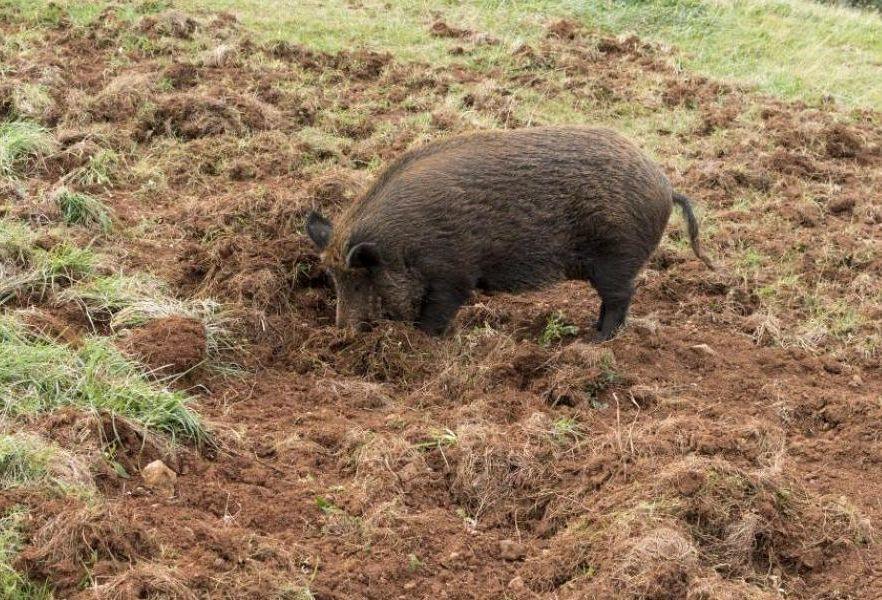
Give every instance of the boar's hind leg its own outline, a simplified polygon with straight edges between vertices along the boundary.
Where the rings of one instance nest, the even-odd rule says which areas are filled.
[[[596,326],[599,333],[598,340],[603,341],[611,339],[624,322],[627,315],[634,289],[634,279],[640,266],[639,262],[625,258],[612,260],[608,259],[602,260],[600,264],[595,263],[590,281],[597,291],[601,299],[601,304],[599,316]]]
[[[430,285],[424,298],[417,326],[428,334],[438,335],[444,332],[447,326],[461,306],[468,298],[471,292],[468,288],[443,283]]]

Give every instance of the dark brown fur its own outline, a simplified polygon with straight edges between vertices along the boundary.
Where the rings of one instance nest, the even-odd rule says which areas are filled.
[[[634,278],[660,241],[675,201],[684,209],[694,250],[701,259],[697,225],[686,197],[674,193],[661,170],[632,144],[611,130],[579,127],[549,127],[474,133],[431,143],[403,155],[380,176],[368,192],[331,224],[317,214],[310,215],[306,231],[323,251],[323,260],[334,277],[338,295],[338,325],[368,323],[382,318],[411,321],[432,334],[441,332],[475,289],[514,292],[533,289],[566,279],[589,280],[603,300],[597,326],[601,339],[608,339],[623,322],[632,296]]]

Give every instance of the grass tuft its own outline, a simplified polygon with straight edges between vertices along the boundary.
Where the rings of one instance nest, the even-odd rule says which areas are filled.
[[[32,119],[39,120],[45,116],[52,107],[54,103],[44,87],[40,85],[28,84],[24,84],[15,89],[12,96],[13,110],[16,115],[22,119]]]
[[[25,224],[15,221],[3,219],[0,223],[0,262],[24,265],[29,263],[33,254],[34,246],[37,236],[36,232]]]
[[[106,233],[112,229],[112,222],[108,208],[97,198],[86,193],[78,192],[62,187],[55,191],[52,198],[61,212],[65,222],[70,225],[96,226]]]
[[[55,147],[55,142],[49,131],[37,124],[27,121],[13,121],[0,124],[0,176],[7,177],[15,176],[30,163],[52,152]]]
[[[80,349],[75,350],[28,331],[11,317],[5,315],[0,321],[0,410],[13,415],[37,413],[68,405],[120,414],[152,430],[201,443],[207,440],[207,434],[199,418],[188,406],[189,399],[183,393],[169,390],[146,380],[142,372],[105,338],[88,338]]]
[[[49,477],[50,471],[49,466],[57,449],[46,444],[36,437],[20,434],[8,434],[0,433],[0,488],[5,489],[21,486],[43,481]]]
[[[112,184],[121,165],[121,160],[119,154],[113,150],[104,148],[89,157],[87,164],[80,168],[73,177],[74,180],[84,186],[108,186]]]
[[[7,278],[0,283],[0,304],[16,296],[35,295],[42,297],[61,286],[80,280],[93,272],[97,258],[90,250],[78,248],[64,243],[56,246],[49,250],[35,248],[31,255],[29,269],[21,273]]]

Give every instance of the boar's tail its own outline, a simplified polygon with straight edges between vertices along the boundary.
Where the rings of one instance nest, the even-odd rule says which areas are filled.
[[[685,196],[674,191],[672,195],[673,202],[680,207],[687,222],[690,241],[694,254],[712,270],[715,270],[713,263],[702,253],[699,241],[699,230],[698,223],[692,208],[690,200]]]

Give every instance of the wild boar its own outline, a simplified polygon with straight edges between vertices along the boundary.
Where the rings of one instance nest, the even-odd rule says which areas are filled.
[[[321,253],[321,259],[333,278],[337,296],[337,325],[364,328],[381,319],[411,322],[430,334],[441,334],[474,290],[516,292],[535,289],[564,280],[587,280],[597,291],[602,302],[596,327],[600,341],[609,339],[624,322],[634,291],[635,277],[659,243],[675,202],[684,211],[693,253],[713,269],[699,248],[698,226],[688,198],[673,191],[669,181],[656,164],[622,136],[608,129],[570,126],[479,132],[436,141],[407,152],[391,164],[362,197],[347,208],[333,223],[314,211],[307,218],[306,231]]]

